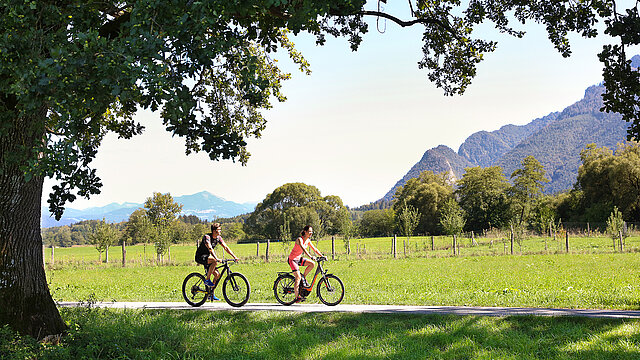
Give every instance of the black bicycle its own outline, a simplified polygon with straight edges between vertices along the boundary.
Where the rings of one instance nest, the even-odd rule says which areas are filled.
[[[236,263],[232,260],[222,260],[220,265],[215,268],[220,272],[218,284],[226,273],[222,288],[223,297],[228,304],[234,307],[240,307],[247,303],[250,295],[250,286],[248,281],[245,276],[237,272],[231,272],[229,267],[230,263]],[[182,293],[185,300],[189,305],[196,307],[200,306],[205,303],[208,298],[213,295],[214,287],[206,286],[204,282],[206,274],[206,269],[204,275],[196,272],[187,275],[183,282],[182,289]]]
[[[299,287],[299,295],[306,298],[312,291],[317,280],[317,295],[321,302],[329,306],[334,306],[338,304],[343,300],[344,294],[344,286],[342,281],[335,275],[329,274],[322,268],[322,263],[328,259],[324,256],[318,258],[316,271],[312,282],[308,287],[304,287],[302,283],[302,278]],[[295,279],[292,272],[278,272],[278,275],[274,283],[273,288],[275,297],[278,302],[284,305],[290,305],[295,302],[294,285]]]

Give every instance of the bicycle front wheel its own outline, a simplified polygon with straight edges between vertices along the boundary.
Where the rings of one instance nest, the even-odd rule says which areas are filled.
[[[245,276],[239,273],[232,273],[228,276],[227,276],[223,284],[223,296],[226,302],[230,305],[234,307],[240,307],[244,305],[248,301],[250,294],[250,286],[248,281]]]
[[[280,304],[285,305],[289,305],[293,304],[295,300],[294,287],[294,277],[289,274],[278,277],[274,283],[274,295],[276,299]]]
[[[334,306],[338,304],[343,300],[344,294],[344,286],[341,280],[337,276],[329,274],[321,278],[317,286],[317,294],[322,303],[329,306]]]
[[[204,283],[205,278],[202,274],[198,273],[190,273],[184,280],[182,287],[182,291],[183,297],[188,304],[194,307],[201,306],[206,301],[207,295],[207,289]]]

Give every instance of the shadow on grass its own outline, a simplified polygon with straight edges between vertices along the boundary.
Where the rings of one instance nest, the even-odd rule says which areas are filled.
[[[385,314],[254,312],[231,311],[223,312],[148,310],[61,309],[62,315],[70,325],[70,334],[58,345],[43,345],[24,339],[13,337],[6,328],[0,334],[0,357],[9,359],[31,357],[41,359],[85,358],[90,359],[209,359],[214,358],[237,359],[595,359],[638,359],[640,355],[640,320],[621,320],[566,317],[562,318],[540,317],[490,317],[439,315],[424,315],[420,316]]]

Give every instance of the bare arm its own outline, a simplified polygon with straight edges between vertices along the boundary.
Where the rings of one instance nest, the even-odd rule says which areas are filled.
[[[310,240],[309,245],[314,251],[314,252],[320,256],[323,256],[321,252],[313,245],[313,241],[312,243]]]
[[[220,242],[220,244],[226,252],[230,255],[237,261],[239,259],[236,256],[222,239]]]

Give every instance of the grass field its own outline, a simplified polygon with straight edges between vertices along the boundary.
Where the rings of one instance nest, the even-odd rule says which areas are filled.
[[[431,258],[376,259],[328,261],[325,265],[328,270],[342,278],[346,288],[345,303],[374,304],[509,306],[632,309],[640,309],[640,256],[636,253],[614,253],[610,254],[575,254]],[[70,266],[48,271],[48,278],[54,299],[71,301],[88,299],[126,301],[182,301],[181,284],[186,275],[194,271],[201,271],[202,267],[191,265],[169,266],[92,266],[88,267]],[[233,265],[232,269],[246,275],[252,287],[250,302],[275,302],[272,287],[277,271],[289,270],[284,260],[270,263],[250,262]],[[315,295],[309,299],[315,301]]]
[[[251,312],[230,312],[133,310],[78,309],[61,309],[62,314],[70,326],[70,334],[56,345],[38,343],[31,339],[18,337],[7,329],[0,328],[0,354],[3,359],[284,359],[538,359],[552,360],[577,359],[638,359],[640,355],[640,321],[609,319],[528,317],[425,316],[378,314]]]
[[[205,359],[216,358],[239,359],[640,359],[640,320],[532,317],[528,316],[498,317],[378,314],[246,312],[225,311],[211,312],[61,308],[61,314],[71,329],[60,344],[43,344],[0,327],[0,359]],[[434,238],[435,250],[431,250],[431,238],[411,238],[405,257],[402,238],[398,238],[397,259],[390,255],[390,238],[352,240],[350,255],[345,255],[343,241],[336,241],[336,260],[327,262],[326,267],[344,281],[346,289],[344,303],[499,306],[640,309],[640,242],[638,238],[627,238],[625,253],[614,252],[610,238],[570,238],[570,254],[564,252],[564,243],[547,241],[546,252],[543,239],[532,239],[515,248],[516,255],[510,255],[509,244],[499,239],[477,239],[479,244],[472,247],[469,239],[461,239],[460,255],[453,256],[449,238]],[[152,246],[132,246],[127,248],[128,264],[122,268],[120,248],[112,249],[110,264],[97,263],[97,251],[91,247],[56,249],[56,263],[47,265],[47,276],[54,299],[84,301],[182,301],[180,286],[187,273],[202,270],[192,262],[194,245],[172,247],[172,261],[156,264]],[[232,244],[232,249],[244,260],[231,268],[246,275],[252,286],[250,302],[275,302],[271,288],[277,272],[289,269],[283,259],[290,248],[271,243],[271,262],[264,263],[264,243],[256,257],[256,244]],[[331,240],[320,240],[319,248],[330,255]],[[308,301],[318,302],[314,293]]]

